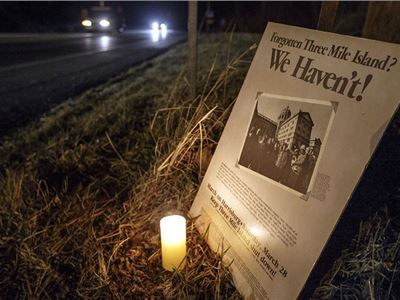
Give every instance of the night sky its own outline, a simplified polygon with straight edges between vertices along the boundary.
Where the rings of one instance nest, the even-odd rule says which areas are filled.
[[[219,26],[222,19],[229,28],[235,26],[235,30],[249,32],[263,32],[268,21],[272,21],[313,28],[317,25],[320,6],[320,2],[239,2],[211,1],[209,5],[215,13],[215,24],[213,30],[222,30]],[[81,15],[81,9],[99,5],[98,1],[86,2],[76,2],[49,1],[45,2],[0,2],[0,32],[32,32],[75,31],[80,30]],[[116,8],[121,6],[128,28],[148,28],[153,20],[161,20],[167,23],[170,28],[185,30],[187,26],[187,1],[165,1],[109,2],[104,4]],[[198,2],[199,8],[199,25],[206,11],[207,1]]]

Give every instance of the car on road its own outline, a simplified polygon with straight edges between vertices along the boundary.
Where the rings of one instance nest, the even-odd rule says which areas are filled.
[[[115,8],[110,6],[93,6],[88,9],[82,9],[81,14],[81,24],[85,31],[94,32],[92,31],[105,32],[123,32],[126,27],[125,20],[122,9],[119,7]]]

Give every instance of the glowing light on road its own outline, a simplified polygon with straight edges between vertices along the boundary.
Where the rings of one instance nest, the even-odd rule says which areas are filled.
[[[165,39],[167,35],[167,27],[166,25],[162,23],[160,26],[161,39]]]
[[[109,27],[110,25],[110,21],[107,20],[107,19],[103,19],[99,22],[100,26],[105,27]]]
[[[105,35],[100,37],[100,46],[102,50],[108,50],[110,46],[110,37]]]
[[[154,42],[158,42],[161,40],[162,40],[166,39],[167,33],[167,25],[163,23],[159,24],[158,22],[153,22],[151,26],[151,33],[152,41]]]
[[[80,23],[85,27],[91,27],[92,25],[92,21],[88,20],[84,20]]]
[[[160,39],[160,33],[158,29],[152,29],[151,31],[152,41],[154,42],[158,42]]]

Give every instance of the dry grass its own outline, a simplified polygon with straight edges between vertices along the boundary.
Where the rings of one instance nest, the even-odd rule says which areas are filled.
[[[226,120],[230,106],[239,90],[255,47],[249,48],[258,37],[243,34],[235,40],[229,35],[219,35],[200,39],[200,89],[198,99],[188,100],[188,86],[183,72],[185,49],[184,45],[141,66],[132,69],[104,85],[86,92],[75,100],[61,105],[42,120],[3,142],[1,156],[0,257],[0,289],[6,298],[150,298],[154,297],[179,298],[239,298],[226,267],[221,262],[221,255],[212,254],[205,241],[189,223],[187,266],[183,272],[170,274],[161,268],[158,220],[169,209],[188,211],[213,148]]]
[[[366,222],[361,222],[359,231],[349,248],[344,250],[341,255],[335,262],[332,268],[325,276],[320,285],[316,290],[312,298],[317,299],[399,299],[400,293],[400,264],[399,260],[400,252],[400,221],[398,218],[390,219],[387,212],[380,212],[369,218]]]

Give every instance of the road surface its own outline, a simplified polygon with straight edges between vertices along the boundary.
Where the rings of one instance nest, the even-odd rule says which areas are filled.
[[[64,34],[0,34],[0,137],[9,134],[33,120],[64,100],[106,80],[133,65],[155,56],[177,43],[185,40],[186,36],[183,32],[169,32],[165,38],[146,30],[126,31],[122,34],[84,33]]]

